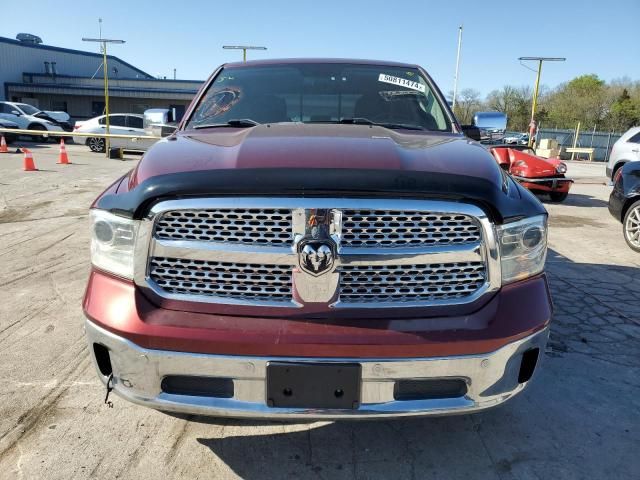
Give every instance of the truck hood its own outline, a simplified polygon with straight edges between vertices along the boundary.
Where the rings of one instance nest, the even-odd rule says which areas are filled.
[[[420,198],[433,197],[470,201],[479,204],[498,221],[508,218],[544,213],[543,207],[524,192],[527,201],[523,204],[523,190],[505,176],[491,155],[483,146],[460,135],[434,132],[390,130],[379,126],[289,123],[264,125],[244,129],[223,127],[210,129],[182,131],[155,144],[146,154],[126,181],[122,182],[116,194],[109,194],[98,200],[96,206],[129,216],[138,217],[144,214],[147,205],[159,199],[182,197],[192,195],[276,195],[407,196]]]
[[[466,175],[483,178],[498,185],[502,182],[501,175],[493,159],[482,146],[459,135],[392,130],[375,126],[322,124],[271,124],[247,128],[220,128],[195,131],[182,131],[169,140],[162,141],[152,148],[141,162],[132,180],[134,186],[154,176],[180,172],[219,169],[301,168],[316,169],[366,169],[406,171],[424,171]]]

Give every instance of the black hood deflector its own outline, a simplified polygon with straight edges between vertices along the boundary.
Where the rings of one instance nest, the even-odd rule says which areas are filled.
[[[508,177],[508,189],[500,188],[486,179],[469,176],[429,172],[384,170],[350,169],[275,168],[271,169],[235,169],[194,171],[168,174],[150,177],[129,192],[107,194],[98,200],[96,207],[122,216],[139,219],[145,216],[153,204],[163,200],[194,197],[219,196],[258,196],[351,197],[437,199],[466,202],[475,204],[484,210],[494,222],[499,224],[536,215],[546,214],[544,207],[533,195]]]

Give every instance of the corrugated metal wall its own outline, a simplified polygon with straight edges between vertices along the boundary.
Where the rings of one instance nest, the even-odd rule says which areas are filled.
[[[116,88],[120,87],[125,88],[153,89],[172,90],[186,90],[191,92],[198,89],[203,82],[202,81],[180,80],[156,79],[132,79],[124,78],[120,75],[116,76],[112,74],[109,78],[109,82],[110,86]],[[53,84],[75,86],[103,88],[103,80],[102,76],[94,78],[66,77],[60,75],[53,77],[49,75],[39,74],[32,74],[24,73],[22,82],[35,85],[42,84],[50,85]],[[111,71],[111,66],[109,63],[109,68]]]
[[[104,106],[102,60],[102,55],[45,46],[23,44],[0,36],[0,100],[17,100],[32,104],[43,110],[65,110],[75,120],[82,120],[101,114]],[[202,82],[181,80],[158,80],[119,59],[109,56],[110,96],[111,111],[121,113],[141,113],[146,108],[188,105]],[[56,75],[47,74],[44,62],[56,62]]]
[[[80,52],[76,53],[60,51],[13,43],[8,43],[0,39],[0,100],[5,100],[5,90],[4,83],[9,82],[23,82],[22,76],[24,72],[45,73],[44,62],[56,62],[57,73],[61,75],[87,76],[91,77],[98,71],[99,78],[103,74],[99,71],[102,61],[100,55],[92,56]],[[113,66],[118,69],[118,76],[122,78],[143,78],[142,72],[110,56],[109,65],[111,71]]]

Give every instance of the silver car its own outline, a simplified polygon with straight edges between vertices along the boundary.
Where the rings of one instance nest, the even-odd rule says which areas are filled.
[[[626,132],[621,138],[617,140],[613,146],[606,169],[607,176],[613,180],[617,171],[627,162],[640,160],[640,126],[638,127],[633,127]]]

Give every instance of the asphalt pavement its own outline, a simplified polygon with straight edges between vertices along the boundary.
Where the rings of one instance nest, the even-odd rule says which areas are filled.
[[[610,216],[606,207],[610,189],[604,177],[604,165],[571,161],[568,173],[578,179],[565,203],[545,203],[550,213],[548,272],[556,309],[549,343],[540,373],[525,392],[500,407],[482,413],[452,417],[349,422],[276,423],[193,417],[177,418],[113,398],[113,409],[103,403],[105,392],[90,361],[84,336],[81,300],[89,269],[88,207],[99,192],[135,165],[136,157],[111,161],[80,146],[67,146],[72,165],[58,165],[56,145],[32,145],[38,172],[23,172],[20,154],[0,154],[0,479],[172,478],[208,478],[421,479],[640,479],[640,256],[629,249],[622,238],[621,225]]]

